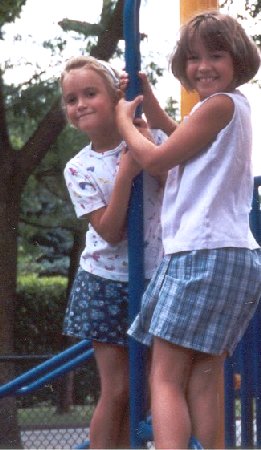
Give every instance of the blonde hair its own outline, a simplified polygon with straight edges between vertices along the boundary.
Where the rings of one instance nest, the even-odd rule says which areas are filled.
[[[71,70],[84,68],[92,70],[99,74],[103,79],[112,95],[115,100],[119,100],[119,75],[117,71],[113,68],[111,66],[107,61],[99,60],[91,56],[77,56],[79,57],[74,57],[68,60],[62,73],[61,72],[60,82],[61,90],[63,87],[63,81],[66,75],[70,73]]]
[[[186,69],[188,57],[191,53],[193,44],[197,38],[201,39],[206,47],[211,51],[220,50],[229,52],[232,57],[235,77],[234,76],[235,88],[249,81],[254,77],[258,70],[260,65],[260,54],[258,48],[239,23],[232,17],[228,15],[222,14],[217,11],[208,11],[194,16],[190,21],[181,28],[180,38],[171,57],[170,64],[173,75],[177,78],[186,89],[192,90],[192,88],[186,74]]]

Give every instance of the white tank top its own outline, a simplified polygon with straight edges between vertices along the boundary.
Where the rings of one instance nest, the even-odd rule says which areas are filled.
[[[251,249],[259,247],[252,234],[249,227],[249,215],[251,208],[253,189],[253,178],[251,164],[252,134],[250,106],[246,98],[238,91],[226,94],[234,101],[234,113],[232,119],[225,128],[220,131],[214,142],[189,161],[170,170],[165,189],[162,212],[163,245],[165,254],[170,254],[182,251],[228,247],[242,247]],[[207,100],[205,99],[193,108],[191,114]]]

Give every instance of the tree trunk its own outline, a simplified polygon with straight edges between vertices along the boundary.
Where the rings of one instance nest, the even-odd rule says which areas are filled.
[[[12,182],[12,177],[8,171],[3,168],[2,177],[6,179],[0,184],[0,245],[2,257],[0,259],[0,328],[1,332],[0,347],[0,355],[12,355],[14,350],[13,329],[13,316],[16,294],[16,286],[17,270],[16,266],[17,254],[17,238],[18,216],[20,197],[17,193]],[[3,398],[0,402],[0,448],[21,448],[20,434],[17,421],[16,398]],[[15,375],[15,369],[13,363],[5,363],[0,365],[0,385],[4,384],[9,380],[13,379]]]
[[[65,125],[65,119],[58,101],[51,109],[42,120],[33,135],[19,152],[12,149],[9,139],[8,126],[5,113],[4,86],[0,69],[0,165],[1,169],[0,188],[0,317],[0,355],[12,355],[14,347],[13,324],[13,313],[15,304],[17,275],[17,233],[21,192],[29,176],[41,161],[51,146],[56,140]],[[9,398],[0,399],[0,448],[21,448],[20,436],[17,423],[16,404],[15,398]],[[99,37],[97,45],[93,48],[93,55],[100,58],[109,59],[115,51],[118,41],[122,36],[122,16],[123,0],[118,0],[117,4],[105,30]],[[4,384],[14,378],[14,366],[10,363],[0,364],[0,385]]]

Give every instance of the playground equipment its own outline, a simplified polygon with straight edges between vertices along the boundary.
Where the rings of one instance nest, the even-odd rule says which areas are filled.
[[[32,369],[26,372],[20,376],[0,387],[0,399],[9,395],[14,396],[26,395],[40,388],[49,382],[67,373],[85,362],[91,358],[93,354],[93,350],[91,347],[91,342],[87,340],[83,340],[76,344]]]
[[[261,361],[259,348],[261,343],[260,328],[261,315],[260,306],[237,350],[234,357],[227,360],[225,372],[225,439],[226,447],[236,448],[236,409],[235,405],[238,399],[235,395],[234,382],[235,373],[241,377],[241,385],[239,394],[241,398],[241,447],[246,448],[254,447],[261,448],[261,411],[260,407],[261,397]],[[93,353],[88,341],[84,340],[20,376],[0,388],[0,398],[10,395],[17,396],[27,394],[89,360]],[[146,411],[145,364],[146,354],[143,346],[130,339],[130,384],[131,448],[144,448],[147,442],[153,440],[151,423]],[[143,256],[141,250],[143,245],[142,230],[143,226],[142,207],[143,202],[142,193],[142,176],[138,176],[135,181],[130,207],[130,212],[128,220],[130,273],[129,278],[130,289],[129,293],[130,299],[129,317],[131,322],[139,310],[143,287]],[[126,42],[126,67],[130,77],[130,82],[126,98],[131,99],[140,92],[140,88],[137,75],[140,65],[139,42],[139,14],[140,0],[125,0],[124,13],[124,34]],[[258,189],[261,185],[261,177],[256,177],[255,182],[253,200],[253,207],[250,219],[253,232],[260,245],[261,243],[261,217]],[[192,438],[190,444],[190,448],[201,448],[198,442]],[[76,448],[88,448],[88,442],[84,442]],[[211,6],[214,7],[213,2],[207,2],[204,8]],[[254,438],[254,422],[256,426],[256,438]],[[189,0],[186,4],[191,6],[193,1]]]
[[[225,448],[261,448],[261,356],[260,352],[261,342],[261,303],[257,311],[236,350],[234,355],[226,361],[225,370]],[[69,348],[4,385],[0,387],[0,399],[9,396],[22,396],[30,393],[62,375],[87,362],[93,355],[90,341],[84,340]],[[140,448],[153,439],[150,417],[146,417],[146,411],[142,409],[142,414],[138,414],[134,404],[131,411],[132,443],[132,448]],[[250,216],[251,228],[257,240],[261,245],[261,208],[258,189],[261,188],[261,176],[254,179],[253,208]],[[131,362],[132,366],[131,377],[135,377],[131,382],[131,399],[135,399],[134,391],[144,373],[137,365],[140,361]],[[239,389],[235,390],[235,374],[239,377],[241,384]],[[190,448],[200,448],[196,440],[191,440]],[[75,448],[88,448],[88,441],[80,444]],[[241,426],[241,440],[237,435],[237,430]],[[237,418],[239,406],[241,411]],[[143,385],[145,377],[140,383]]]
[[[260,353],[261,343],[261,305],[260,302],[258,308],[244,336],[238,345],[233,357],[227,359],[225,366],[225,443],[227,448],[236,448],[236,425],[239,399],[241,406],[240,410],[241,420],[241,448],[261,448],[261,357]],[[261,186],[261,176],[254,178],[254,187],[252,209],[250,216],[250,222],[253,234],[260,246],[261,244],[261,211],[259,186]],[[235,394],[235,376],[238,377],[240,384],[237,397]]]

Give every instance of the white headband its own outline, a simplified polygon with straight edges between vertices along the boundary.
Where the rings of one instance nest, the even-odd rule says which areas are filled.
[[[110,75],[111,76],[116,87],[119,87],[119,80],[116,74],[109,63],[106,61],[102,60],[98,60],[98,61],[105,69]]]

